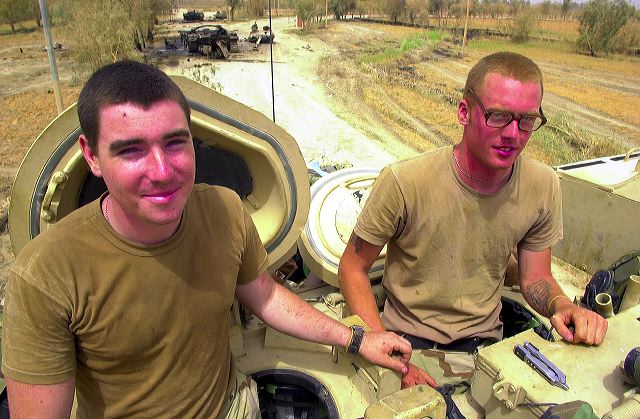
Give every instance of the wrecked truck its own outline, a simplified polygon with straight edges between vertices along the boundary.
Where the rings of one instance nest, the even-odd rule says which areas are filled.
[[[220,25],[202,25],[187,31],[180,31],[180,36],[184,45],[189,53],[198,53],[206,56],[210,58],[228,58],[230,52],[238,52],[238,34],[234,31],[229,31]]]
[[[183,13],[183,17],[184,21],[203,21],[204,19],[204,13],[200,11],[199,11],[194,10]]]

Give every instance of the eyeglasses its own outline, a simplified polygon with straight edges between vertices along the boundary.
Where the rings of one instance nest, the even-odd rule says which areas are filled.
[[[524,114],[517,117],[516,114],[510,112],[497,110],[491,110],[487,111],[476,94],[475,94],[470,87],[467,91],[474,99],[478,104],[485,117],[485,121],[487,126],[495,128],[502,128],[510,124],[515,119],[518,123],[518,128],[524,131],[531,132],[537,130],[547,122],[547,120],[543,113],[542,108],[539,109],[539,115],[535,114]]]

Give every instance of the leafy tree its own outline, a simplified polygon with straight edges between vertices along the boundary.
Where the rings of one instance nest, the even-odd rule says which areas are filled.
[[[134,23],[129,17],[127,9],[120,0],[87,0],[80,2],[75,2],[74,7],[70,10],[71,14],[70,23],[65,27],[68,37],[74,61],[74,69],[78,78],[82,77],[109,63],[125,59],[141,60],[141,56],[133,47],[132,35],[136,29]]]
[[[228,5],[230,13],[230,18],[232,22],[234,19],[234,15],[236,8],[240,7],[242,4],[242,0],[226,0],[226,4]]]
[[[524,9],[526,6],[524,0],[512,0],[510,1],[509,2],[509,15],[513,17],[516,17],[520,11]]]
[[[52,22],[64,27],[74,62],[76,76],[80,79],[106,64],[126,59],[140,60],[143,56],[134,49],[135,45],[140,51],[145,46],[146,40],[151,35],[158,16],[167,12],[173,7],[174,2],[170,0],[86,0],[79,2],[75,0],[52,0],[50,6]]]
[[[572,0],[562,0],[561,13],[562,19],[565,20],[570,9],[572,4]]]
[[[329,0],[329,4],[328,6],[335,16],[337,20],[345,17],[348,12],[355,10],[356,6],[356,0]]]
[[[636,12],[635,16],[630,19],[616,34],[613,41],[616,51],[625,52],[635,52],[640,46],[640,13]]]
[[[313,0],[296,0],[295,5],[296,14],[302,19],[303,23],[303,30],[308,30],[312,21],[315,17],[319,16],[323,9],[317,1]]]
[[[523,6],[519,13],[513,19],[510,28],[511,41],[518,43],[523,43],[528,41],[532,30],[535,26],[537,19],[535,12],[531,6],[527,5],[528,6]]]
[[[31,15],[28,1],[24,0],[0,0],[0,23],[5,23],[9,24],[13,33],[16,32],[15,24],[29,19]]]
[[[39,4],[39,0],[27,0],[27,6],[29,10],[29,13],[34,20],[35,20],[38,27],[42,26],[40,9]]]
[[[446,0],[429,0],[428,5],[428,9],[430,14],[436,15],[438,19],[438,26],[442,28],[442,20],[445,14],[446,9],[447,5]]]
[[[415,23],[419,18],[426,18],[427,20],[426,22],[422,21],[422,23],[428,23],[428,14],[424,13],[425,17],[421,16],[424,11],[424,0],[406,0],[405,12],[408,19],[410,23]]]
[[[579,35],[576,44],[578,51],[588,53],[593,56],[600,53],[608,54],[613,46],[612,42],[616,34],[626,23],[635,11],[634,7],[624,0],[590,0],[585,7],[579,19],[580,24],[578,29]]]
[[[549,18],[552,10],[552,7],[551,0],[544,0],[539,6],[540,14],[545,18]]]
[[[405,9],[405,0],[387,0],[385,6],[385,11],[389,17],[392,21],[397,22],[399,18],[403,16]]]
[[[267,7],[268,0],[247,0],[245,4],[246,6],[247,12],[249,16],[256,17],[260,17],[264,16],[264,12]]]

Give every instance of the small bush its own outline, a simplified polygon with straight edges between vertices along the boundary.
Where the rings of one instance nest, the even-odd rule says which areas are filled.
[[[78,2],[75,8],[71,10],[72,17],[69,24],[65,26],[74,61],[74,72],[77,79],[82,80],[88,75],[104,65],[126,59],[142,61],[142,54],[135,50],[133,35],[135,31],[135,27],[122,3],[116,0],[108,0],[99,3],[94,1]]]
[[[518,12],[512,21],[509,30],[512,41],[518,43],[524,43],[529,40],[531,33],[534,29],[537,22],[537,16],[533,9],[530,7],[523,8]]]

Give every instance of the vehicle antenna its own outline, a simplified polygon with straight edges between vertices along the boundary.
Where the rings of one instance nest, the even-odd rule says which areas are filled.
[[[43,27],[50,66],[51,78],[52,78],[54,91],[58,113],[59,114],[63,113],[64,107],[61,92],[59,81],[54,49],[53,47],[50,30],[49,19],[45,2],[45,0],[39,0],[40,9]]]
[[[269,33],[270,43],[269,41],[270,49],[270,55],[271,77],[272,103],[272,118],[274,123],[276,122],[275,115],[275,102],[274,83],[274,79],[273,56],[273,37],[272,14],[272,2],[273,1],[269,0]]]

